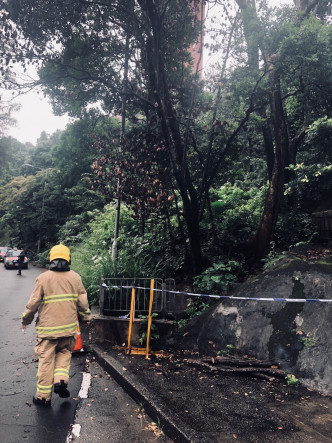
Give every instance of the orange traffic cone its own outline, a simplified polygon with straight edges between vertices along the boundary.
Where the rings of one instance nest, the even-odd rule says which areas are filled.
[[[81,335],[78,319],[77,322],[77,327],[76,325],[77,333],[77,337],[75,347],[73,351],[82,351],[83,349],[83,345]]]

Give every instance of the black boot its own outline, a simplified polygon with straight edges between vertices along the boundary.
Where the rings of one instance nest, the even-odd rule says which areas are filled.
[[[60,383],[55,383],[54,386],[54,392],[60,396],[58,397],[65,398],[66,398],[70,396],[70,393],[67,388],[67,383],[66,383],[62,380],[61,379]]]
[[[51,406],[51,400],[47,400],[44,398],[40,399],[40,398],[34,396],[33,399],[33,403],[40,406],[47,407]]]

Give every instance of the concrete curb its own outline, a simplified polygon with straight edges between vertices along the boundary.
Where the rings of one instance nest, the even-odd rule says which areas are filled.
[[[128,372],[124,371],[120,363],[109,355],[98,345],[93,345],[93,352],[98,362],[116,381],[137,403],[142,404],[146,412],[163,430],[168,437],[172,438],[174,442],[191,442],[198,441],[199,438],[192,429],[188,429],[181,421],[175,422],[173,417],[176,415],[176,411],[167,411],[165,407],[162,409],[158,406],[152,398],[150,392],[136,379],[134,375]]]

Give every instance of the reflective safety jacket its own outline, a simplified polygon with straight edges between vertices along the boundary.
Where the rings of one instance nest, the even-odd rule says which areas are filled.
[[[77,315],[84,321],[91,320],[91,314],[88,303],[86,291],[82,283],[81,278],[76,272],[70,270],[66,272],[57,272],[48,270],[37,277],[35,286],[25,310],[22,316],[22,323],[26,325],[31,323],[38,310],[38,316],[36,320],[36,329],[38,337],[42,338],[55,339],[61,337],[76,336],[77,328]]]

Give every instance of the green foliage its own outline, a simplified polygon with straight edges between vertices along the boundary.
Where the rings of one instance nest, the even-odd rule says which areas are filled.
[[[196,292],[208,294],[218,294],[223,293],[230,289],[236,280],[236,275],[241,269],[241,264],[232,260],[225,262],[221,262],[215,263],[201,274],[195,277],[194,282],[194,289]]]
[[[300,91],[297,101],[305,110],[305,105],[303,100],[310,100],[311,106],[311,118],[322,117],[322,112],[331,113],[331,105],[330,100],[332,84],[331,85],[332,65],[331,52],[332,36],[331,27],[327,26],[315,17],[310,15],[310,18],[301,21],[300,23],[296,21],[287,23],[287,35],[284,35],[279,48],[281,56],[280,61],[280,71],[282,69],[285,86],[289,91]],[[303,85],[309,85],[304,88]]]
[[[139,335],[140,335],[139,342],[142,345],[146,345],[147,335],[148,319],[148,315],[138,315],[138,317],[141,321],[140,320]],[[158,329],[156,324],[152,322],[154,318],[158,317],[158,314],[154,313],[151,314],[152,320],[150,328],[150,343],[152,343],[160,338],[160,334],[158,333]]]
[[[47,248],[47,250],[37,255],[36,258],[39,266],[43,268],[45,268],[48,266],[49,262],[49,251]]]
[[[300,383],[299,379],[296,378],[294,374],[287,374],[285,378],[286,378],[287,385],[295,387],[297,387],[301,384]]]
[[[90,184],[92,176],[92,165],[97,153],[93,147],[98,139],[101,137],[108,139],[113,138],[115,144],[118,140],[119,134],[119,121],[108,117],[97,115],[91,111],[79,120],[68,126],[66,130],[62,132],[57,143],[53,143],[50,151],[53,159],[54,165],[57,169],[62,171],[62,182],[65,188],[70,188],[76,186],[82,181],[86,181]]]
[[[88,183],[82,181],[82,174],[90,170],[90,164],[93,159],[89,144],[102,125],[98,125],[98,121],[86,119],[80,123],[76,123],[61,133],[57,132],[50,136],[43,132],[37,142],[37,146],[23,145],[12,139],[0,139],[0,159],[2,159],[5,172],[0,178],[4,182],[0,189],[0,235],[1,243],[20,244],[35,253],[39,242],[42,250],[60,240],[72,243],[75,236],[80,236],[84,226],[90,220],[88,211],[104,206],[104,198],[88,188]],[[89,125],[94,128],[95,132],[90,132],[90,140],[87,135]],[[26,163],[33,166],[25,166]],[[20,173],[28,175],[24,177]],[[0,174],[2,170],[0,165]]]
[[[184,314],[184,318],[180,319],[177,323],[178,327],[181,328],[185,327],[189,321],[195,317],[200,315],[210,307],[213,303],[214,302],[207,298],[205,299],[201,297],[194,297],[194,298],[190,300],[185,310]]]
[[[57,168],[54,162],[57,158],[52,155],[52,150],[54,146],[58,144],[60,139],[61,131],[57,131],[50,136],[44,131],[43,131],[37,141],[35,148],[31,151],[29,160],[27,163],[31,164],[34,167],[23,166],[22,169],[25,174],[34,174],[38,172],[38,169],[54,168],[60,170],[62,168]]]
[[[310,349],[314,348],[317,344],[317,340],[315,338],[307,336],[305,336],[305,334],[302,330],[298,329],[295,329],[291,331],[294,332],[300,337],[298,337],[305,347],[305,348]]]
[[[262,261],[264,265],[264,270],[270,269],[272,268],[279,263],[279,261],[285,258],[285,252],[277,252],[275,249],[275,242],[272,242],[271,247],[271,249],[269,253],[266,257],[262,259]]]
[[[15,178],[10,181],[0,189],[0,229],[3,237],[8,244],[15,245],[21,244],[26,248],[36,249],[30,239],[38,240],[40,232],[42,217],[43,185],[42,177],[39,175],[27,178],[20,176]]]
[[[324,209],[329,209],[332,203],[331,199],[332,181],[332,168],[331,164],[312,164],[311,162],[306,164],[302,163],[298,164],[294,167],[289,168],[292,172],[296,174],[293,180],[292,180],[286,185],[285,194],[292,199],[297,199],[298,206],[304,210],[315,212],[320,206]],[[310,162],[308,158],[306,162]]]
[[[229,344],[227,345],[225,350],[219,350],[217,351],[217,355],[221,355],[228,356],[234,355],[235,349],[236,349],[234,345]]]
[[[332,155],[330,147],[330,142],[332,134],[332,118],[329,118],[326,116],[319,118],[309,125],[308,129],[306,133],[306,145],[309,149],[314,147],[319,146],[320,149],[313,150],[312,155],[315,155],[316,160],[321,161],[327,159],[331,159]]]
[[[32,150],[32,145],[28,144],[23,144],[14,139],[10,137],[2,137],[0,140],[0,186],[4,185],[15,177],[21,175],[22,171],[22,165],[28,160]]]
[[[294,210],[288,213],[284,213],[280,214],[277,222],[275,236],[275,247],[284,251],[289,249],[300,243],[309,243],[315,238],[317,229],[311,221],[311,216],[307,213]]]
[[[317,342],[314,338],[310,337],[302,337],[302,341],[305,347],[309,349],[310,349],[316,346]]]
[[[71,204],[71,213],[66,219],[65,223],[59,227],[58,234],[59,241],[70,244],[79,243],[83,238],[85,234],[87,224],[91,221],[98,211],[97,208],[101,208],[104,200],[101,195],[94,192],[88,189],[82,183],[65,191],[65,196]]]
[[[61,174],[52,169],[37,172],[37,174],[26,177],[16,177],[0,189],[0,229],[4,238],[13,245],[19,243],[25,247],[36,251],[38,241],[40,241],[41,251],[49,245],[57,242],[59,227],[63,225],[69,216],[82,212],[82,205],[87,210],[91,207],[100,206],[101,198],[87,189],[82,185],[73,188],[67,192],[61,185]],[[88,216],[82,218],[87,221]]]
[[[264,186],[258,189],[253,187],[248,190],[241,189],[238,185],[232,185],[228,183],[218,189],[213,191],[215,201],[211,204],[220,236],[220,240],[223,245],[234,247],[239,244],[245,244],[254,234],[257,228],[261,215],[265,191]]]
[[[112,261],[111,256],[116,210],[114,204],[107,204],[103,211],[96,211],[86,214],[93,219],[86,226],[86,230],[81,232],[81,242],[73,247],[73,263],[80,274],[89,293],[90,300],[94,302],[98,297],[100,278],[125,277],[132,278],[146,276],[162,277],[172,275],[177,266],[181,266],[183,260],[179,249],[179,257],[175,258],[166,238],[162,225],[156,225],[156,231],[151,230],[143,236],[139,235],[141,225],[140,221],[132,218],[131,213],[125,205],[121,205],[120,228],[118,240],[118,256],[116,261]]]
[[[260,1],[256,8],[241,8],[236,22],[223,23],[224,29],[216,29],[214,46],[221,64],[204,81],[205,89],[190,68],[189,46],[197,39],[200,24],[190,16],[189,2],[161,0],[157,2],[78,2],[74,9],[67,1],[60,9],[55,2],[47,0],[8,0],[2,4],[14,23],[4,16],[5,26],[0,31],[3,40],[13,42],[3,48],[2,63],[40,57],[40,80],[57,113],[67,112],[81,118],[53,136],[42,133],[35,148],[8,138],[0,140],[0,238],[6,242],[21,243],[35,251],[39,239],[43,249],[60,240],[73,246],[73,264],[83,276],[91,298],[96,301],[100,277],[191,275],[194,269],[202,270],[202,250],[212,265],[194,280],[197,292],[222,293],[230,288],[241,269],[239,252],[255,234],[262,218],[268,178],[275,152],[274,114],[269,102],[275,90],[271,88],[271,69],[278,74],[287,133],[291,166],[286,170],[288,179],[273,240],[275,250],[267,257],[270,264],[276,261],[276,250],[285,250],[297,243],[310,241],[315,233],[309,217],[314,210],[332,208],[331,112],[332,34],[322,3],[311,17],[297,16],[295,8],[281,8],[276,14]],[[117,193],[115,183],[119,177],[122,188],[122,209],[118,259],[113,263],[110,259],[115,215],[114,206],[102,207]],[[127,105],[125,136],[120,141],[120,119],[107,116],[120,114],[123,103]],[[129,43],[129,81],[123,81],[126,36]],[[198,301],[188,308],[189,317],[206,307]],[[91,190],[91,185],[101,187],[104,197]],[[23,163],[30,163],[43,170],[22,168]],[[219,46],[218,36],[233,37]],[[136,218],[132,217],[128,207],[136,210]],[[91,109],[97,102],[103,110]],[[220,51],[220,47],[229,49],[229,54]],[[22,38],[15,38],[18,28]],[[158,22],[159,30],[151,25]],[[126,100],[122,92],[126,87]],[[111,148],[103,152],[104,145]]]
[[[0,138],[3,137],[6,132],[6,131],[10,126],[15,124],[17,122],[11,116],[12,112],[16,111],[18,109],[18,105],[17,104],[13,104],[6,102],[0,94]],[[6,77],[2,71],[2,81]],[[7,73],[10,73],[11,68],[7,68]],[[1,69],[1,65],[0,63],[0,67]],[[1,153],[1,149],[0,147],[0,151]],[[0,172],[0,176],[2,175]]]

